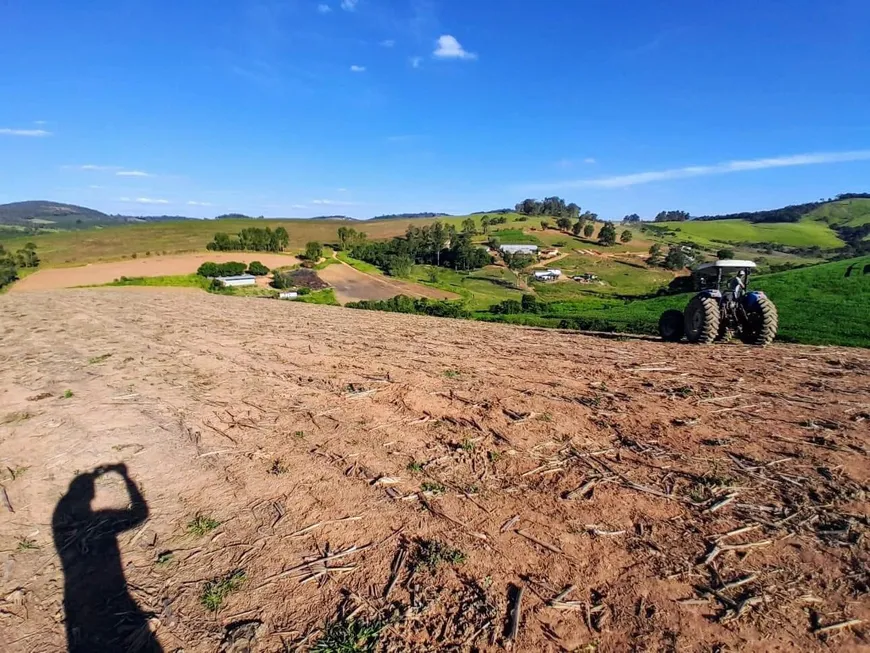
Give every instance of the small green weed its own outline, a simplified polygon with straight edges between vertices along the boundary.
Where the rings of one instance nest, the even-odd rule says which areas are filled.
[[[304,439],[305,436],[304,431],[299,430],[301,431],[295,431],[294,436],[295,439]]]
[[[443,374],[446,378],[453,379],[457,378],[460,374],[461,373],[457,370],[445,370]]]
[[[415,460],[411,460],[413,461],[409,462],[406,468],[409,472],[415,473],[419,473],[423,471],[423,463]]]
[[[74,394],[72,390],[68,389],[66,390],[65,390],[62,396],[62,398],[67,399],[71,398],[75,395]]]
[[[28,538],[23,538],[18,541],[17,548],[18,551],[22,551],[35,550],[40,549],[36,542]]]
[[[216,578],[206,583],[200,596],[200,601],[203,606],[209,610],[214,612],[218,610],[227,596],[241,587],[246,579],[246,573],[242,570],[237,570],[222,578]]]
[[[543,413],[536,417],[539,421],[548,422],[552,422],[553,418],[552,414],[548,412]]]
[[[463,564],[466,560],[466,556],[461,550],[453,548],[442,542],[435,540],[420,540],[414,558],[414,564],[418,566],[424,566],[430,571],[435,571],[440,564],[445,563],[453,565],[458,565]]]
[[[695,392],[691,386],[682,386],[673,390],[673,394],[682,398],[686,398],[691,396]]]
[[[170,564],[174,559],[174,553],[171,551],[164,551],[159,553],[155,560],[155,565],[159,567],[164,567]]]
[[[187,532],[196,536],[200,537],[216,529],[220,524],[220,522],[210,517],[202,515],[198,515],[187,524]]]
[[[387,623],[376,620],[368,621],[351,619],[343,621],[338,621],[326,624],[323,635],[316,641],[311,649],[312,653],[373,653],[376,649],[380,634]]]
[[[112,353],[107,353],[102,355],[90,358],[87,362],[91,365],[98,364],[103,362],[112,356]]]
[[[495,463],[499,461],[502,457],[502,453],[497,451],[490,451],[486,454],[488,458],[491,463]]]
[[[445,486],[439,482],[431,481],[426,480],[421,485],[421,490],[424,492],[430,492],[436,495],[443,494],[446,490]]]
[[[475,443],[468,439],[466,439],[460,444],[460,448],[464,451],[469,452],[473,452],[475,449]]]

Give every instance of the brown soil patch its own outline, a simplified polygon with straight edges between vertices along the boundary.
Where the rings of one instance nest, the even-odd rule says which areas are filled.
[[[0,369],[0,476],[14,513],[0,503],[0,650],[12,652],[64,650],[64,578],[52,538],[52,514],[74,477],[104,464],[124,462],[149,507],[148,519],[117,535],[127,592],[166,651],[216,652],[226,635],[256,639],[255,651],[307,650],[320,637],[326,620],[354,612],[356,619],[390,619],[380,642],[390,651],[501,650],[514,586],[525,588],[515,651],[788,651],[866,650],[870,642],[868,519],[870,355],[866,350],[778,345],[763,350],[734,344],[710,347],[599,339],[563,332],[194,293],[91,289],[0,296],[3,365]],[[63,555],[89,560],[106,523],[61,522]],[[120,474],[111,470],[97,478],[94,509],[134,510]],[[120,637],[146,639],[149,630],[122,630],[130,612],[112,612],[116,595],[86,580],[82,582]],[[213,612],[201,603],[209,580],[230,578],[235,588]],[[198,514],[221,522],[211,533],[191,533],[187,525]],[[820,629],[854,619],[864,622],[828,631]]]
[[[66,268],[50,268],[38,271],[13,285],[9,292],[17,292],[37,290],[48,290],[109,283],[122,276],[131,277],[149,277],[169,275],[193,274],[201,264],[208,261],[221,262],[238,261],[248,263],[256,260],[271,268],[292,265],[299,262],[296,258],[288,255],[263,252],[213,252],[204,254],[190,254],[167,256],[156,256],[104,263],[95,263],[80,267]]]
[[[366,274],[348,265],[342,263],[328,266],[318,272],[319,276],[330,284],[335,290],[336,297],[340,303],[344,303],[365,300],[384,300],[400,295],[406,295],[412,297],[424,297],[432,299],[458,299],[458,295],[452,293],[410,282]]]

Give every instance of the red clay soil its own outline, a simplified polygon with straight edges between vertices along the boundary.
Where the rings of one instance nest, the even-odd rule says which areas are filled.
[[[734,345],[708,347],[594,338],[570,333],[204,294],[95,289],[0,296],[0,454],[4,491],[0,493],[0,651],[57,651],[65,648],[64,578],[52,535],[52,515],[73,478],[99,466],[123,462],[150,510],[135,526],[116,535],[128,594],[137,607],[113,613],[114,592],[90,606],[111,623],[130,650],[155,637],[166,651],[219,651],[246,637],[257,651],[329,650],[330,621],[380,632],[376,650],[657,651],[858,651],[870,647],[868,523],[870,351],[778,345],[765,349]],[[87,556],[105,521],[63,523],[59,545],[65,557]],[[130,492],[116,467],[98,477],[92,509],[127,508]],[[141,615],[138,630],[125,630],[132,612]],[[520,587],[523,601],[515,624],[512,615]]]

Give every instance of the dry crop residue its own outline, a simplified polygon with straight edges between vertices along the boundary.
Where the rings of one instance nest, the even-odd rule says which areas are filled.
[[[510,641],[517,651],[730,650],[865,650],[870,641],[868,518],[870,355],[866,350],[776,345],[765,350],[737,345],[701,347],[599,339],[561,332],[202,294],[93,289],[0,296],[0,331],[3,335],[0,406],[0,551],[0,651],[56,650],[65,646],[62,574],[51,537],[51,511],[77,473],[122,461],[150,507],[148,520],[118,537],[128,589],[165,650],[214,651],[241,632],[262,651],[305,650],[326,637],[380,635],[379,645],[391,650],[497,650]],[[93,507],[124,507],[128,495],[118,474],[101,475]],[[82,532],[69,546],[80,546],[91,534]]]

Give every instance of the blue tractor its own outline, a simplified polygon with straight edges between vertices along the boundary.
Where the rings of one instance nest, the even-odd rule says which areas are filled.
[[[778,326],[778,315],[774,303],[761,291],[748,291],[749,274],[756,268],[755,262],[743,260],[720,260],[700,265],[693,273],[697,294],[693,297],[684,311],[672,310],[666,311],[659,320],[659,332],[665,341],[678,342],[685,336],[690,343],[707,344],[737,336],[746,344],[766,346],[774,340]]]

